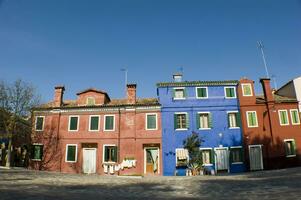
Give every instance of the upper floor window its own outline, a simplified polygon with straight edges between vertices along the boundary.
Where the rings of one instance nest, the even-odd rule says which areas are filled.
[[[236,111],[231,111],[233,112],[228,112],[228,127],[231,128],[239,128],[240,126],[240,114]]]
[[[199,99],[208,98],[208,91],[207,87],[197,87],[196,90],[196,97]]]
[[[91,116],[90,115],[89,126],[89,131],[98,131],[99,129],[99,118],[101,117],[97,116],[93,116],[95,115]]]
[[[173,91],[174,92],[173,97],[175,99],[185,99],[186,97],[186,92],[185,88],[174,88]]]
[[[241,146],[237,147],[231,147],[230,150],[230,160],[232,164],[235,163],[233,164],[238,163],[242,163],[243,161],[243,151]]]
[[[115,115],[105,115],[104,118],[104,131],[114,131],[115,129]]]
[[[197,114],[197,128],[200,129],[208,129],[212,128],[212,114],[208,112],[201,112]]]
[[[252,96],[253,94],[252,93],[252,89],[251,84],[242,84],[242,88],[243,96]]]
[[[300,124],[300,119],[298,109],[291,109],[290,112],[292,123],[293,125],[297,125]]]
[[[289,125],[288,114],[287,110],[280,110],[278,111],[279,117],[280,125],[285,126],[285,125]]]
[[[157,130],[157,114],[146,114],[146,130]]]
[[[117,146],[111,145],[104,145],[103,159],[105,159],[102,161],[107,162],[117,162]]]
[[[43,116],[38,116],[36,117],[35,126],[35,130],[38,131],[43,131],[44,127],[44,121],[45,117]]]
[[[174,118],[175,131],[176,130],[187,130],[189,127],[189,120],[188,113],[175,113]]]
[[[293,139],[288,139],[284,140],[284,141],[286,156],[287,157],[297,156],[296,155],[296,147],[295,140]]]
[[[87,97],[87,103],[86,101],[87,105],[95,105],[95,98],[93,97]]]
[[[43,145],[41,144],[33,144],[32,147],[32,154],[31,156],[32,160],[38,160],[38,161],[42,160],[43,154]]]
[[[225,97],[228,98],[236,98],[236,91],[235,87],[225,87],[224,89],[225,93]]]
[[[70,116],[69,119],[69,131],[78,131],[78,125],[79,125],[78,121],[79,117],[77,116]]]
[[[68,162],[76,162],[77,160],[77,145],[75,144],[67,144],[66,147],[66,157],[65,161]]]
[[[246,112],[247,116],[247,121],[248,127],[252,128],[253,127],[258,127],[258,124],[257,115],[256,111],[248,111]]]

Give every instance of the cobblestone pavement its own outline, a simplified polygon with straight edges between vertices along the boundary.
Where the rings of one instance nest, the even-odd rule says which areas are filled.
[[[100,199],[241,199],[256,199],[258,200],[271,199],[275,200],[280,199],[301,199],[301,168],[293,168],[288,169],[247,173],[236,175],[209,176],[187,177],[146,177],[142,178],[107,176],[92,175],[72,174],[65,174],[50,172],[33,171],[22,169],[0,169],[0,200],[15,200],[19,199],[26,200],[47,200],[51,199],[60,200],[72,200],[83,199],[87,200]]]

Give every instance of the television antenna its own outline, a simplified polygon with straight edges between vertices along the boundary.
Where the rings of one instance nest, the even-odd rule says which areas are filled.
[[[257,41],[258,48],[261,50],[262,57],[264,64],[265,69],[267,78],[269,78],[269,74],[266,62],[266,60],[264,52],[264,46],[261,41]]]

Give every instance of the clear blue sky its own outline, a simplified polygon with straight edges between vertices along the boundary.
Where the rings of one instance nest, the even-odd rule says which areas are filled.
[[[293,78],[301,75],[301,1],[295,0],[222,0],[218,1],[212,0],[121,0],[117,1],[85,0],[0,0],[0,79],[10,82],[18,78],[22,79],[35,85],[45,101],[53,100],[53,87],[58,84],[64,84],[66,88],[66,99],[76,99],[75,93],[88,87],[95,87],[107,91],[112,98],[119,98],[124,96],[124,73],[119,70],[127,66],[129,82],[134,82],[138,84],[138,97],[156,97],[156,83],[162,81],[170,81],[173,73],[183,66],[185,80],[215,80],[238,79],[245,76],[258,82],[259,77],[263,77],[265,73],[260,53],[256,46],[256,40],[262,40],[265,46],[265,51],[270,73],[276,76],[278,86]]]

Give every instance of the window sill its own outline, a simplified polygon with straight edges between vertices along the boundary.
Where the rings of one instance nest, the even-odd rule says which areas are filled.
[[[89,132],[99,132],[99,130],[89,130]]]
[[[64,161],[67,163],[76,163],[78,161]]]
[[[229,127],[229,129],[240,129],[240,127]]]
[[[248,128],[258,128],[258,126],[248,126]]]
[[[196,97],[196,99],[208,99],[208,97]]]
[[[210,163],[211,164],[203,164],[202,166],[206,167],[210,167],[214,165]]]
[[[147,131],[154,131],[159,130],[157,128],[155,129],[144,129]]]
[[[280,124],[280,126],[289,126],[291,124]]]
[[[225,99],[236,99],[236,97],[225,97]]]
[[[300,125],[300,123],[295,123],[293,124],[292,122],[292,125]]]
[[[233,164],[243,164],[243,162],[232,162],[234,163],[230,163]]]
[[[116,164],[118,162],[103,162],[103,164],[108,164],[106,165],[112,164]]]
[[[296,157],[296,155],[288,155],[285,157],[289,158],[292,157]]]
[[[43,161],[40,159],[30,159],[33,161]]]
[[[186,100],[186,98],[173,98],[173,100]]]
[[[200,128],[197,130],[211,130],[213,128]]]
[[[68,130],[68,132],[78,132],[78,130]]]
[[[42,132],[44,130],[34,130],[37,132]]]
[[[110,130],[102,130],[105,132],[114,132],[116,130],[114,129]]]
[[[175,131],[187,131],[189,129],[175,129]]]

